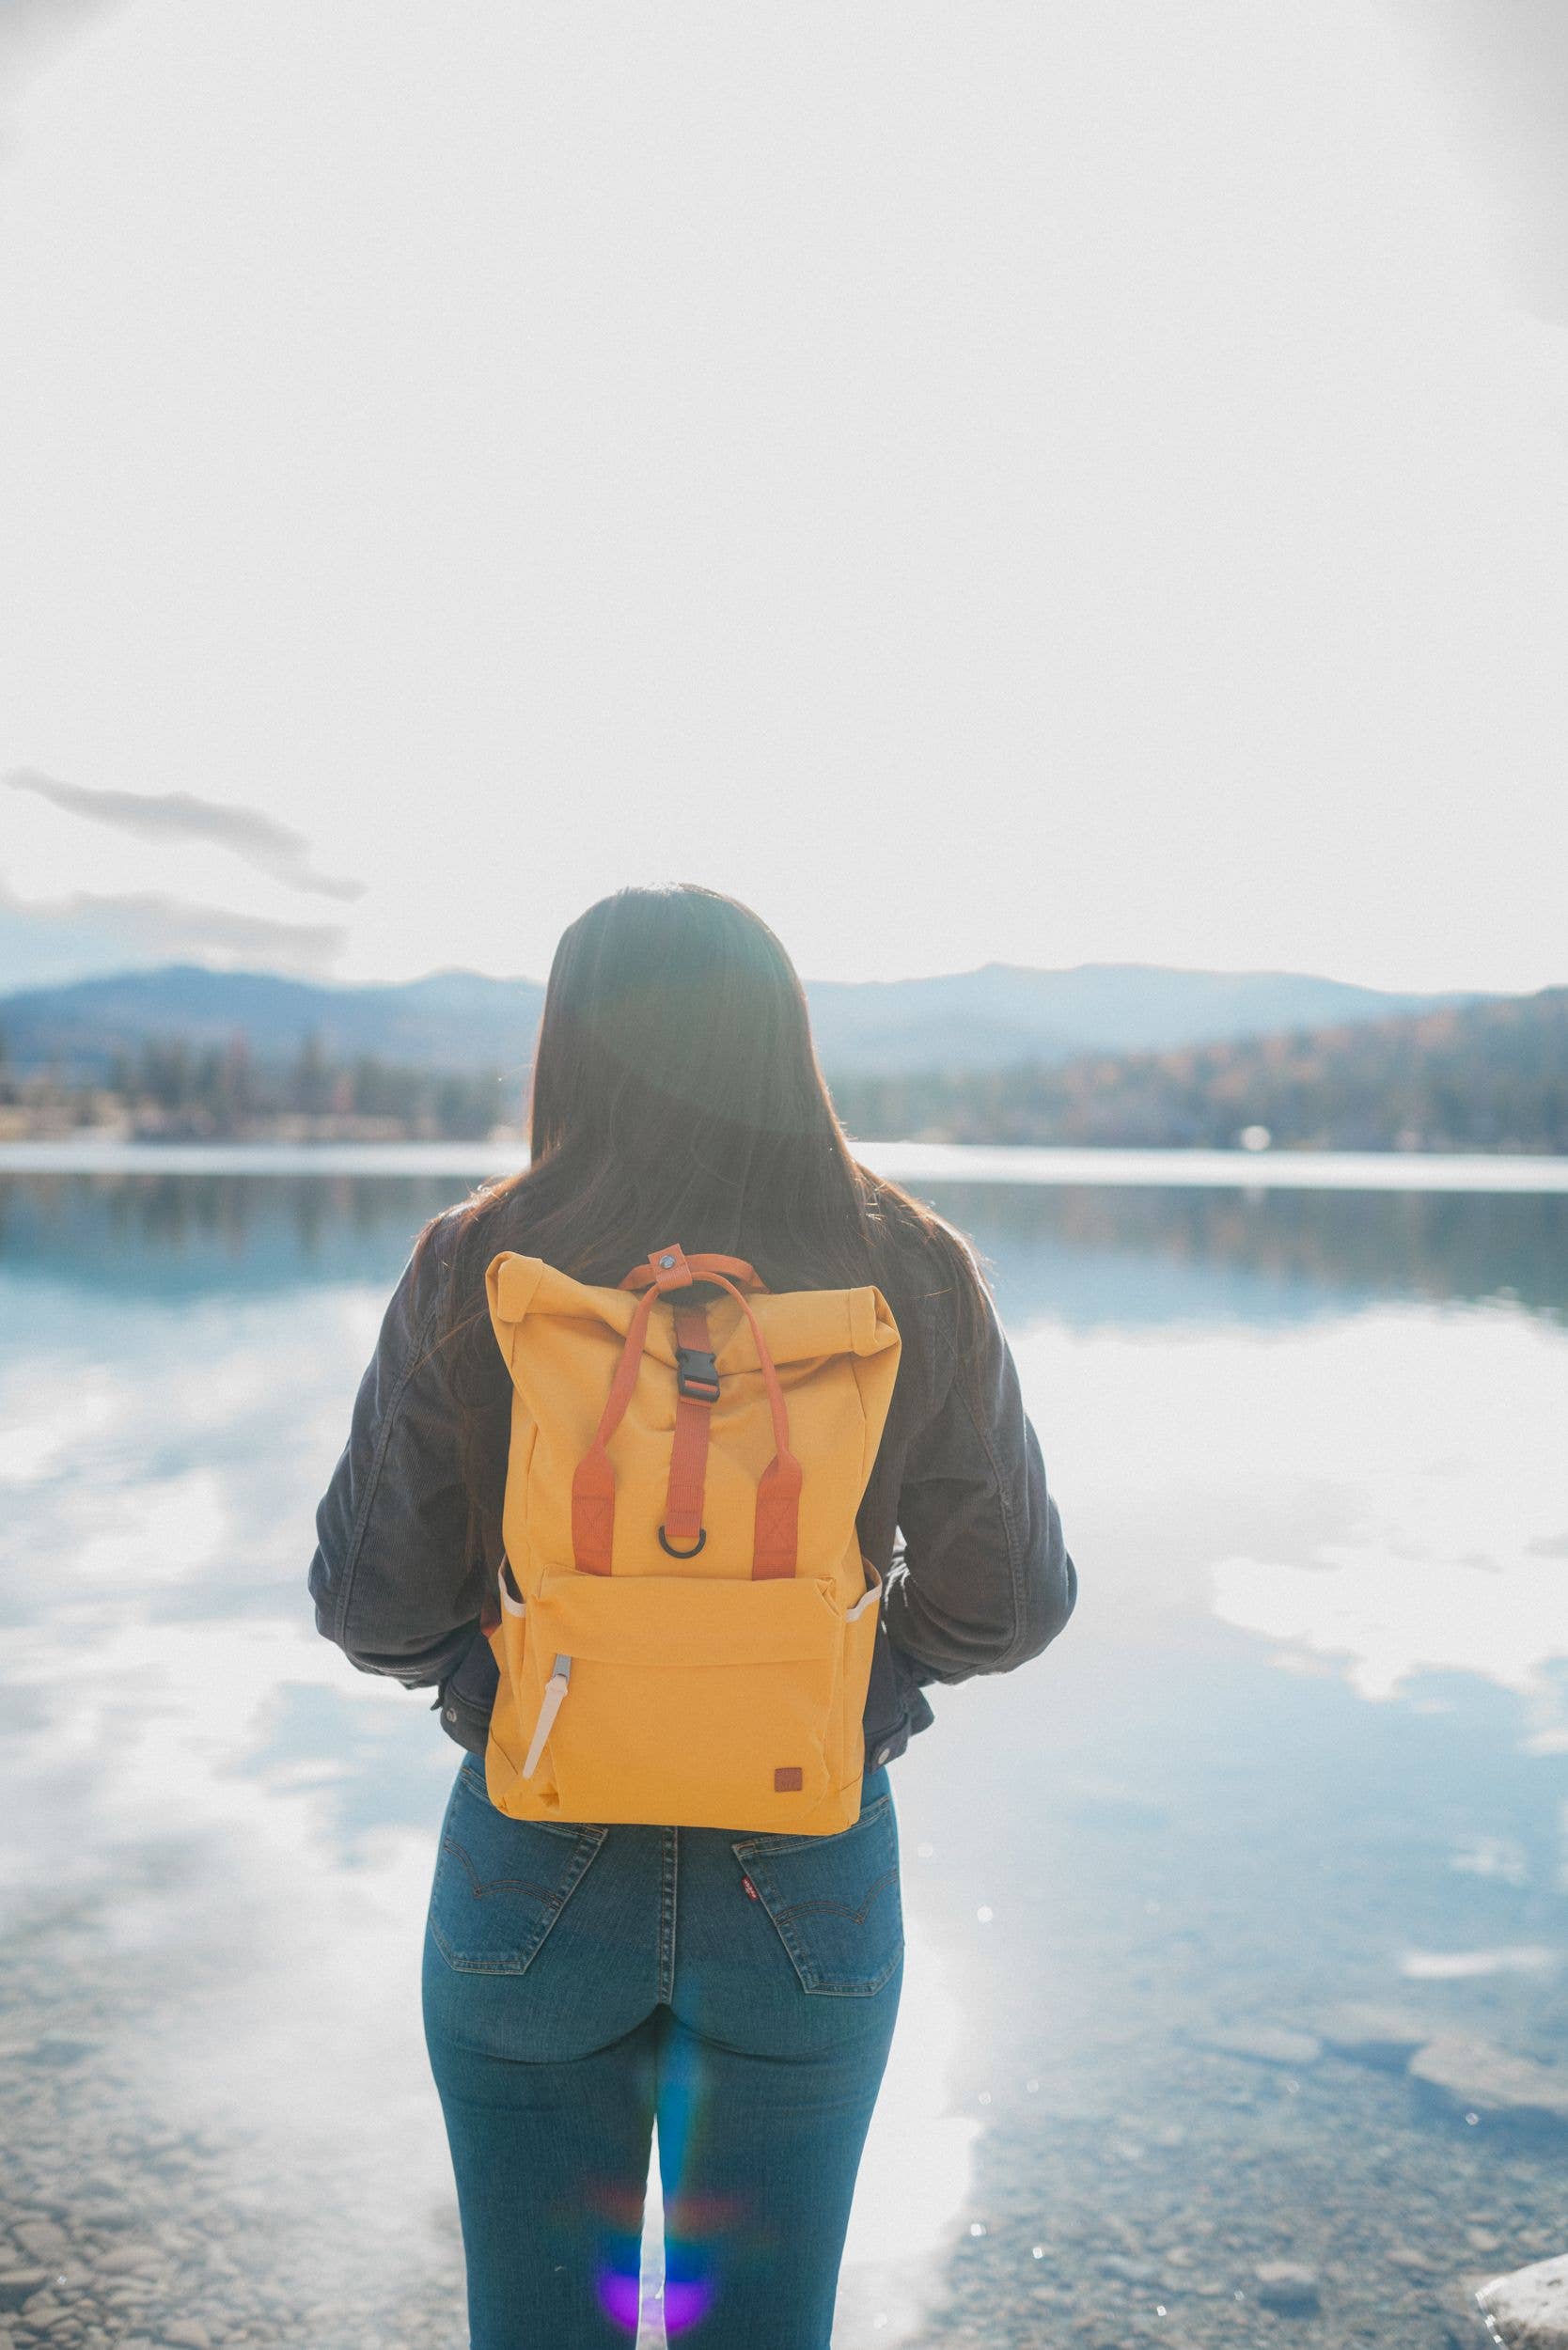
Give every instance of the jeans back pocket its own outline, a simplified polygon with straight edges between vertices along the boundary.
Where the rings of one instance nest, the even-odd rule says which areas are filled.
[[[482,1776],[466,1762],[458,1773],[444,1819],[428,1919],[431,1935],[447,1964],[459,1971],[519,1975],[525,1971],[604,1842],[608,1830],[604,1825],[514,1820],[497,1810],[489,1799]]]
[[[735,1840],[731,1845],[747,1880],[771,1919],[808,1994],[865,1995],[876,1993],[891,1977],[902,1957],[904,1945],[897,1832],[891,1794],[885,1793],[870,1804],[853,1825],[835,1834],[803,1839],[766,1834]]]

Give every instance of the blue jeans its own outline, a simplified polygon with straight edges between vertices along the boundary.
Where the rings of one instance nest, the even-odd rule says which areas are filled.
[[[888,2053],[902,1980],[903,1938],[896,1820],[886,1768],[867,1773],[856,1825],[828,1837],[512,1821],[491,1806],[478,1757],[459,1770],[443,1824],[425,1939],[423,1996],[426,2040],[450,2144],[465,2251],[471,2350],[626,2350],[636,2335],[640,2234],[655,2117],[666,2230],[665,2324],[670,2343],[707,2350],[828,2350],[837,2281],[856,2172]]]

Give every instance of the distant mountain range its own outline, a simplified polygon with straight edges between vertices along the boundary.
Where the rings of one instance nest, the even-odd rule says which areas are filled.
[[[937,1069],[981,1072],[1020,1064],[1058,1066],[1087,1054],[1153,1053],[1300,1029],[1335,1028],[1489,999],[1473,995],[1398,995],[1298,974],[1197,972],[1137,964],[1090,964],[1055,972],[995,964],[968,973],[882,982],[816,982],[808,987],[820,1058],[830,1076],[891,1075]],[[271,974],[173,965],[25,991],[0,997],[0,1038],[10,1064],[21,1071],[52,1067],[71,1080],[101,1080],[114,1056],[176,1037],[195,1047],[223,1044],[243,1034],[259,1062],[290,1058],[312,1035],[334,1062],[367,1057],[417,1069],[525,1071],[530,1058],[544,995],[541,982],[447,970],[407,983],[353,986],[314,983]]]

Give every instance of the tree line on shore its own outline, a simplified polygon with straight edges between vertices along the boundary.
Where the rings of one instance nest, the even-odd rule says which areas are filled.
[[[1064,1063],[1025,1062],[996,1071],[958,1071],[861,1079],[834,1089],[840,1113],[857,1135],[968,1142],[1110,1147],[1232,1148],[1243,1136],[1278,1148],[1568,1153],[1568,987],[1523,998],[1504,998],[1383,1021],[1126,1056],[1081,1056]]]
[[[149,1039],[136,1050],[112,1053],[101,1084],[62,1080],[44,1071],[22,1074],[8,1070],[0,1042],[0,1130],[110,1127],[145,1138],[235,1140],[290,1137],[370,1140],[483,1138],[516,1111],[522,1087],[494,1071],[440,1070],[395,1065],[370,1054],[335,1061],[316,1036],[307,1037],[290,1058],[271,1061],[256,1057],[243,1035],[224,1046],[194,1046],[178,1037]]]
[[[1020,1061],[999,1069],[942,1068],[885,1075],[847,1074],[831,1079],[835,1106],[857,1138],[1105,1147],[1233,1147],[1240,1141],[1286,1148],[1568,1152],[1568,987],[1524,998],[1504,998],[1350,1026],[1297,1031],[1170,1051]],[[335,1061],[313,1035],[290,1058],[260,1060],[242,1035],[220,1048],[159,1038],[113,1056],[99,1085],[9,1070],[0,1042],[0,1133],[97,1126],[169,1138],[479,1138],[522,1122],[524,1078],[493,1069],[442,1071],[397,1065],[369,1054]]]

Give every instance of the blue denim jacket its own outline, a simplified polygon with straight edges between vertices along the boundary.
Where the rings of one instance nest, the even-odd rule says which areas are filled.
[[[1046,1482],[1039,1440],[1024,1409],[1014,1359],[988,1298],[980,1348],[960,1362],[947,1321],[951,1304],[940,1293],[921,1298],[925,1343],[902,1359],[894,1406],[857,1517],[860,1545],[886,1584],[864,1716],[867,1769],[891,1762],[933,1717],[924,1687],[1015,1668],[1039,1654],[1065,1625],[1076,1599],[1076,1574]],[[437,1338],[443,1311],[433,1251],[417,1279],[412,1259],[388,1305],[376,1349],[358,1388],[348,1440],[316,1513],[318,1543],[307,1577],[318,1626],[360,1669],[435,1690],[445,1730],[470,1751],[483,1750],[497,1669],[478,1621],[492,1585],[494,1563],[472,1558],[456,1410]],[[906,1393],[906,1365],[922,1392]]]

